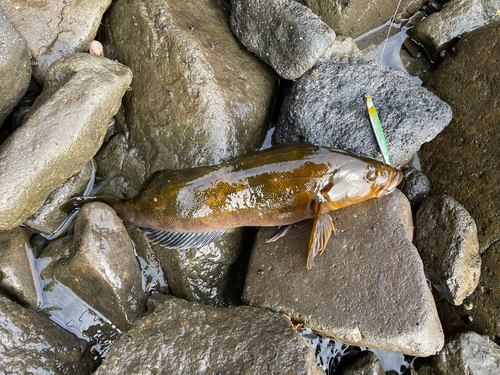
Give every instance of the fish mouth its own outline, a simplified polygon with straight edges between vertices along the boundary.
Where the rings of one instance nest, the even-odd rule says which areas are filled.
[[[392,173],[391,172],[392,176],[384,185],[382,185],[377,195],[379,197],[391,193],[399,184],[402,180],[403,178],[403,174],[400,170],[396,170],[395,169],[396,173]]]

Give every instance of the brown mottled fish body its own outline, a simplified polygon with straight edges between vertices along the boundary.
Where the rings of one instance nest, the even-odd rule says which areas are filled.
[[[315,253],[323,251],[333,226],[331,219],[327,212],[391,192],[401,180],[401,172],[379,161],[336,149],[299,144],[288,144],[275,147],[214,166],[174,171],[158,171],[146,182],[140,194],[132,199],[112,204],[126,225],[167,232],[213,232],[241,226],[286,226],[310,218],[315,218],[315,225],[311,236],[309,269]]]

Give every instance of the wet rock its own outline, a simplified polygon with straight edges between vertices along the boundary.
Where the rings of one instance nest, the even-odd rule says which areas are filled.
[[[429,194],[430,190],[430,182],[426,175],[419,170],[412,167],[410,167],[402,170],[404,177],[401,183],[398,187],[408,199],[412,207],[416,209]]]
[[[98,194],[112,196],[119,199],[128,199],[133,197],[139,192],[145,177],[145,164],[138,154],[137,148],[133,147],[129,147],[126,138],[123,134],[118,134],[102,147],[95,157],[97,164],[97,176],[104,185],[98,190]]]
[[[410,32],[411,37],[420,43],[428,47],[430,56],[434,61],[439,59],[439,53],[454,44],[458,38],[467,33],[495,21],[500,20],[500,16],[498,12],[500,8],[500,0],[452,0],[445,4],[441,11],[434,13],[420,21]]]
[[[500,52],[496,42],[500,37],[500,21],[465,35],[456,46],[457,52],[442,62],[427,83],[427,87],[452,106],[454,113],[452,122],[435,140],[423,146],[419,154],[422,170],[430,179],[432,187],[431,191],[433,195],[446,194],[460,202],[475,220],[478,230],[478,237],[482,254],[491,243],[500,240],[500,191],[498,187],[500,183],[500,140],[498,136],[498,119],[500,115],[497,92],[500,88],[500,79],[497,63],[500,59]]]
[[[421,356],[433,355],[441,349],[444,339],[434,302],[425,279],[422,262],[415,247],[411,243],[413,230],[410,205],[402,193],[396,189],[392,194],[331,212],[337,235],[332,235],[324,252],[316,258],[311,270],[306,269],[307,248],[313,221],[305,221],[294,225],[288,235],[271,244],[265,244],[263,240],[273,234],[274,228],[260,228],[251,256],[243,297],[244,303],[281,312],[313,329],[322,335],[332,337],[339,342]]]
[[[41,256],[53,256],[53,262],[42,271],[42,278],[56,280],[70,288],[73,292],[91,306],[100,312],[120,329],[125,330],[140,316],[146,311],[146,301],[147,295],[142,289],[142,278],[138,262],[127,232],[120,219],[110,207],[102,203],[96,202],[85,205],[81,210],[75,223],[74,235],[71,243],[65,241],[58,249],[54,249],[49,246]]]
[[[275,134],[277,143],[290,142],[302,142],[325,146],[335,147],[382,159],[369,119],[366,104],[365,94],[371,95],[383,127],[392,164],[398,166],[405,164],[420,147],[425,142],[432,140],[451,120],[452,114],[450,107],[432,93],[416,84],[407,74],[372,61],[371,62],[323,60],[294,83],[286,94]]]
[[[423,202],[416,215],[415,243],[423,261],[425,270],[437,291],[455,305],[460,305],[464,299],[472,293],[478,284],[480,276],[481,258],[478,253],[479,248],[476,225],[473,218],[469,214],[458,202],[446,195],[429,197]]]
[[[351,357],[341,361],[340,366],[338,369],[338,375],[384,375],[386,374],[382,366],[375,353],[368,351],[363,351]]]
[[[0,13],[4,14],[8,21],[12,23],[27,40],[31,54],[36,62],[33,68],[33,75],[38,82],[43,82],[45,74],[49,67],[60,58],[78,52],[84,52],[89,44],[94,38],[101,21],[104,12],[109,6],[112,0],[82,0],[35,3],[25,0],[13,0],[0,2]]]
[[[335,39],[335,32],[307,7],[293,0],[233,0],[232,4],[230,21],[232,30],[241,43],[258,56],[269,65],[282,77],[290,80],[297,79],[313,66]]]
[[[95,164],[92,159],[86,163],[80,171],[66,180],[63,184],[50,193],[43,205],[32,215],[26,219],[25,224],[32,228],[37,230],[46,235],[54,235],[60,228],[63,223],[69,216],[58,208],[69,199],[74,196],[79,196],[83,195],[87,188],[91,179],[93,180],[95,173]]]
[[[447,341],[445,345],[438,355],[432,357],[426,360],[416,359],[415,367],[419,375],[431,374],[438,375],[473,375],[496,374],[500,373],[500,347],[490,340],[488,336],[480,335],[474,332],[466,332],[457,335]]]
[[[33,273],[36,272],[33,268],[34,255],[30,246],[30,240],[29,235],[24,228],[18,227],[8,231],[0,231],[0,288],[12,298],[24,305],[33,309],[36,309],[39,303],[36,286],[33,277]]]
[[[31,75],[30,55],[26,41],[20,33],[2,16],[0,10],[0,107],[0,126],[19,101],[20,101],[26,92],[30,83]]]
[[[129,66],[134,73],[131,91],[126,94],[124,101],[126,120],[130,130],[129,145],[138,149],[139,155],[146,163],[146,176],[159,169],[179,169],[196,166],[215,164],[254,150],[261,145],[268,125],[267,121],[271,110],[276,81],[274,72],[254,55],[244,49],[231,33],[229,25],[229,15],[216,0],[189,0],[181,2],[170,0],[117,1],[110,12],[108,33],[111,38],[115,58]]]
[[[445,333],[448,337],[460,332],[470,331],[474,331],[480,334],[486,334],[496,343],[500,343],[500,303],[499,299],[500,295],[500,268],[498,260],[500,259],[500,242],[496,242],[482,255],[481,278],[478,286],[470,296],[466,298],[461,306],[455,306],[449,303],[446,299],[439,296],[435,296],[439,315],[441,319]]]
[[[299,2],[307,6],[332,28],[338,34],[356,38],[388,22],[393,16],[397,7],[399,17],[407,18],[417,10],[423,2],[420,0],[403,0],[398,8],[398,1],[394,0],[376,0],[368,2],[361,0],[354,0],[347,2],[335,0],[299,0]]]
[[[198,248],[184,250],[172,249],[167,249],[159,245],[154,245],[153,249],[157,255],[167,277],[172,294],[181,298],[218,307],[230,306],[239,304],[241,295],[238,291],[237,268],[237,261],[242,249],[244,240],[243,233],[245,228],[235,228],[229,230],[217,241],[208,245]]]
[[[94,366],[86,350],[86,341],[78,339],[75,336],[44,317],[11,301],[0,293],[0,367],[3,372],[10,374],[32,373],[47,374],[90,374]]]
[[[225,373],[243,374],[250,373],[260,374],[264,373],[325,374],[316,364],[315,356],[305,340],[296,331],[290,321],[280,314],[275,314],[265,310],[242,306],[233,308],[219,309],[175,298],[171,298],[158,307],[152,312],[134,324],[132,328],[113,344],[105,360],[95,374],[177,373],[194,374],[208,373],[212,374]]]
[[[23,125],[0,146],[0,207],[0,230],[7,230],[19,225],[42,206],[49,194],[66,180],[80,170],[100,148],[110,120],[120,106],[122,97],[131,80],[131,72],[127,67],[106,59],[87,54],[75,54],[61,59],[46,73],[44,90],[25,119]]]
[[[358,47],[352,38],[348,37],[341,36],[337,36],[328,49],[324,53],[322,58],[327,59],[331,59],[335,58],[340,59],[347,59],[351,58],[359,60],[365,60],[365,56],[361,50]]]

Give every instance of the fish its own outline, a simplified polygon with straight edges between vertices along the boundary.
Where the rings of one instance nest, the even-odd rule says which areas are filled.
[[[293,224],[308,219],[314,218],[308,248],[307,269],[311,269],[314,257],[324,250],[332,232],[335,228],[329,212],[376,197],[381,197],[393,191],[402,179],[402,172],[380,161],[339,149],[302,144],[281,144],[268,149],[247,155],[217,165],[179,170],[162,170],[155,172],[147,179],[138,195],[129,200],[117,200],[111,197],[74,197],[60,207],[62,211],[69,212],[93,201],[105,202],[115,209],[127,228],[136,227],[144,231],[149,241],[169,248],[184,249],[206,245],[218,239],[227,229],[246,226],[278,226],[277,230],[266,242],[275,241],[287,233]]]

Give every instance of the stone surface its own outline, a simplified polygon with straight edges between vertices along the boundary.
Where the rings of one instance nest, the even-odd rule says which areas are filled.
[[[109,60],[88,54],[75,54],[61,59],[46,73],[44,90],[35,103],[21,126],[0,146],[0,205],[0,230],[7,230],[19,225],[28,217],[38,210],[52,191],[85,165],[101,146],[111,117],[116,113],[121,103],[121,99],[131,80],[131,71],[127,67]]]
[[[344,149],[383,160],[370,123],[366,103],[365,94],[371,95],[383,127],[392,163],[396,167],[406,164],[423,143],[430,141],[448,124],[453,115],[449,106],[429,91],[417,85],[407,74],[374,62],[322,60],[293,84],[286,94],[280,116],[276,125],[275,139],[277,143],[290,142],[301,142]]]
[[[254,150],[261,145],[266,132],[276,84],[276,77],[270,68],[243,47],[230,32],[229,15],[216,0],[188,0],[181,2],[173,0],[126,0],[117,2],[113,7],[106,22],[115,58],[130,67],[134,73],[131,91],[125,95],[124,102],[127,125],[130,131],[129,146],[138,148],[138,154],[146,163],[146,176],[159,169],[176,169],[215,164]]]
[[[51,256],[54,261],[41,272],[42,279],[53,279],[65,285],[88,304],[101,313],[121,330],[126,330],[140,316],[146,311],[146,303],[147,295],[142,288],[142,277],[138,261],[126,230],[121,220],[111,208],[104,203],[96,202],[85,205],[81,210],[75,223],[73,241],[57,248],[49,247],[43,252],[42,257]]]
[[[500,347],[493,342],[486,336],[478,334],[474,332],[461,333],[450,339],[448,339],[445,345],[438,355],[432,357],[419,364],[418,358],[415,365],[419,375],[426,375],[427,373],[437,375],[494,375],[500,373]]]
[[[238,258],[244,245],[244,228],[235,228],[227,231],[218,241],[202,247],[184,250],[170,249],[154,244],[153,249],[158,257],[168,280],[169,286],[173,295],[190,301],[202,303],[218,307],[232,306],[240,303],[241,292],[242,286],[238,287]]]
[[[337,235],[332,235],[324,252],[316,258],[311,271],[306,269],[307,251],[312,221],[305,221],[294,225],[288,235],[271,244],[265,244],[264,239],[270,236],[275,228],[260,229],[252,252],[243,297],[244,303],[281,312],[325,336],[332,337],[341,342],[421,356],[436,354],[442,347],[444,338],[432,296],[426,283],[422,262],[415,247],[411,243],[413,230],[410,205],[402,193],[396,189],[392,194],[331,212]]]
[[[407,18],[416,11],[423,1],[419,0],[404,0],[398,5],[398,1],[394,0],[376,0],[368,2],[364,0],[353,0],[348,2],[340,0],[299,0],[299,2],[311,8],[313,12],[319,15],[323,21],[327,23],[338,34],[351,37],[356,38],[388,22],[393,16],[396,9],[398,9],[398,17]]]
[[[89,44],[94,38],[101,21],[104,12],[109,6],[112,0],[85,0],[32,2],[28,0],[10,0],[0,2],[0,11],[17,29],[26,39],[32,56],[36,59],[36,65],[33,69],[33,75],[38,82],[43,82],[45,74],[49,67],[60,58],[78,52],[84,52]]]
[[[290,80],[297,79],[313,66],[335,39],[335,32],[307,7],[293,0],[233,0],[232,4],[230,22],[232,31],[242,44],[268,64],[282,77]]]
[[[426,273],[437,291],[455,305],[460,305],[465,298],[471,294],[479,283],[481,264],[481,258],[478,253],[479,247],[477,236],[477,229],[474,220],[465,209],[457,201],[446,195],[429,197],[423,202],[416,215],[416,226],[414,242],[422,259]]]
[[[93,364],[86,347],[86,341],[78,339],[75,336],[44,317],[11,301],[0,293],[0,367],[2,372],[8,374],[69,374],[73,375],[88,374],[93,370]]]
[[[31,75],[30,55],[26,41],[23,37],[2,15],[0,10],[0,126],[19,101],[20,101],[26,92],[30,83]]]
[[[476,221],[481,254],[491,244],[500,239],[500,218],[497,214],[500,210],[500,140],[498,136],[498,121],[500,110],[496,93],[500,91],[500,77],[497,63],[500,59],[500,50],[497,43],[500,38],[500,21],[465,35],[456,46],[456,53],[443,61],[428,81],[427,87],[452,106],[454,113],[452,122],[435,140],[423,146],[419,154],[422,170],[430,179],[432,187],[431,191],[432,195],[447,194],[462,204]]]
[[[486,25],[489,23],[500,20],[500,0],[451,0],[445,4],[441,11],[434,13],[420,21],[410,32],[411,37],[420,43],[428,47],[428,51],[432,59],[437,60],[439,53],[452,45],[457,39],[469,32]]]
[[[386,374],[376,354],[370,351],[363,351],[349,358],[342,360],[338,369],[334,374],[345,375],[384,375]]]
[[[315,356],[305,340],[298,334],[289,320],[283,316],[261,309],[242,307],[219,309],[175,298],[171,298],[140,320],[126,333],[121,336],[112,346],[102,365],[97,370],[96,375],[113,374],[163,373],[168,374],[227,374],[325,374],[316,364]]]
[[[90,181],[95,176],[95,164],[93,160],[89,160],[79,172],[69,178],[53,191],[49,195],[44,203],[34,214],[27,218],[24,224],[46,235],[52,235],[56,233],[68,216],[58,208],[69,199],[74,196],[81,196],[87,188]]]
[[[24,305],[35,310],[39,304],[36,286],[33,277],[33,271],[34,264],[30,264],[34,259],[34,255],[30,246],[30,236],[24,228],[18,227],[8,231],[0,231],[0,288],[12,298]]]
[[[416,209],[429,194],[431,186],[430,187],[430,182],[426,175],[419,170],[412,167],[402,169],[404,177],[402,181],[398,187],[408,199],[412,207]]]

